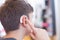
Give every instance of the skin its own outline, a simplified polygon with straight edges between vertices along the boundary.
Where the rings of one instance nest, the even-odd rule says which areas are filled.
[[[27,22],[30,27],[32,31],[31,30],[30,36],[35,40],[50,40],[49,36],[48,35],[47,31],[39,28],[35,28],[33,24],[27,19]]]
[[[34,26],[31,22],[30,16],[33,14],[29,14],[29,20],[26,16],[22,16],[22,23],[19,24],[19,29],[12,31],[11,31],[8,33],[7,34],[4,38],[14,38],[18,40],[23,40],[24,36],[27,35],[29,35],[33,38],[31,39],[38,40],[50,40],[48,35],[46,31],[42,29],[36,28]]]

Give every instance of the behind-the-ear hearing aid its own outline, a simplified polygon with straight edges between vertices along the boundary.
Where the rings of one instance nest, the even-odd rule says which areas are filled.
[[[20,23],[22,23],[22,16],[20,19]]]
[[[22,16],[21,16],[21,18],[20,18],[20,23],[25,27],[25,24],[28,24],[27,21],[25,19],[28,19],[28,17],[24,15]],[[30,32],[33,32],[31,28],[29,28]],[[24,18],[26,18],[24,19]],[[26,27],[26,28],[28,28]]]
[[[26,14],[25,16],[24,14],[22,17],[21,15],[20,22],[21,23],[23,23],[23,19],[24,17],[27,18]]]

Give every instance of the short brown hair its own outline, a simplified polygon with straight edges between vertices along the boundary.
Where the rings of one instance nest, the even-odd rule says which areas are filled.
[[[1,7],[0,12],[0,16],[1,22],[6,31],[7,32],[15,30],[19,28],[20,18],[22,15],[27,15],[28,17],[28,13],[33,12],[33,9],[30,4],[26,3],[25,1],[13,0],[11,1],[6,1],[4,5]]]

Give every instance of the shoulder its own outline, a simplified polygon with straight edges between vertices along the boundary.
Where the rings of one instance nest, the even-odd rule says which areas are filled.
[[[15,40],[17,39],[11,38],[0,38],[0,40]]]
[[[0,40],[5,40],[2,38],[0,38]]]
[[[37,28],[37,30],[39,34],[41,37],[42,38],[45,40],[50,40],[49,36],[47,31],[43,29]]]
[[[43,33],[49,33],[45,30],[40,28],[35,28],[38,30]]]

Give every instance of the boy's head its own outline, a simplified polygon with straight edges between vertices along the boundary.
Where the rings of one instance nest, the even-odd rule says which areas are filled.
[[[6,32],[8,32],[19,29],[20,19],[21,16],[24,15],[28,16],[29,18],[29,13],[33,12],[33,8],[27,3],[25,1],[13,0],[9,0],[11,1],[6,1],[4,5],[0,8],[0,16],[1,22],[3,26],[4,27]]]

